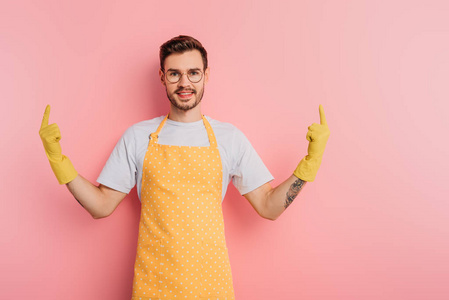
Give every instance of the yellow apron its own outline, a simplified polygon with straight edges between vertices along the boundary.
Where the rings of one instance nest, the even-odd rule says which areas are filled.
[[[181,299],[220,299],[235,300],[231,271],[225,239],[221,201],[222,195],[222,168],[220,155],[214,133],[209,123],[204,116],[202,118],[208,135],[210,146],[205,147],[158,145],[158,136],[167,119],[168,115],[161,123],[156,132],[150,135],[150,140],[143,164],[143,172],[141,198],[141,216],[139,226],[139,235],[135,265],[132,300]]]

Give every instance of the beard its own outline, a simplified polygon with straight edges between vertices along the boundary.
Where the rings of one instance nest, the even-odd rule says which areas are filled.
[[[172,105],[178,109],[183,111],[187,111],[192,109],[196,107],[201,101],[203,97],[204,93],[204,83],[202,87],[202,88],[199,93],[198,93],[196,89],[190,89],[186,90],[182,88],[179,89],[174,92],[171,97],[166,88],[166,93],[168,98]],[[182,91],[192,91],[193,93],[193,97],[195,97],[195,102],[191,104],[179,102],[177,102],[174,95],[179,92],[181,92]]]

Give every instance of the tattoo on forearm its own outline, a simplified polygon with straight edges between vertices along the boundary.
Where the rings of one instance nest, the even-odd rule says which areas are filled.
[[[284,206],[285,209],[291,204],[301,190],[305,183],[306,182],[298,178],[290,187],[286,194],[286,200]]]

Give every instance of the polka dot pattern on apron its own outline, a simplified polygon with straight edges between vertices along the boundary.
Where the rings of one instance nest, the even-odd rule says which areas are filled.
[[[203,115],[203,121],[209,137],[210,146],[205,147],[158,145],[158,135],[166,121],[167,117],[160,124],[156,132],[152,133],[144,161],[141,197],[141,217],[139,225],[139,236],[134,271],[133,300],[168,299],[221,299],[231,300],[235,299],[231,271],[225,239],[223,217],[221,204],[222,190],[222,169],[220,156],[213,130]]]

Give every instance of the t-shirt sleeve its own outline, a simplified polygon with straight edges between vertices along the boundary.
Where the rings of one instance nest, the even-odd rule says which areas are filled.
[[[136,183],[136,171],[137,173],[135,150],[136,150],[135,137],[133,127],[129,127],[117,143],[105,165],[97,180],[97,182],[110,188],[128,194],[135,185]]]
[[[233,163],[231,171],[232,180],[233,184],[242,195],[243,195],[252,191],[264,184],[274,179],[272,175],[264,164],[260,157],[247,138],[241,131],[237,129],[234,136],[233,147]]]

